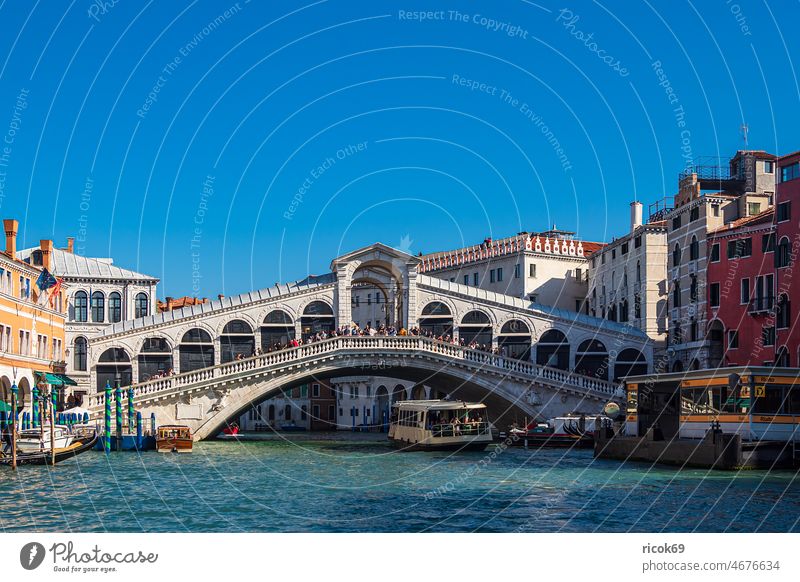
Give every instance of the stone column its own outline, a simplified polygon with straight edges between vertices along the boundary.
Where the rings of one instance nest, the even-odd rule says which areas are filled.
[[[408,266],[406,280],[403,282],[405,287],[402,291],[404,305],[405,327],[409,329],[417,325],[417,270],[416,266]]]
[[[352,276],[347,265],[340,265],[337,269],[336,274],[337,280],[334,297],[335,304],[336,326],[346,325],[350,325],[352,320],[351,301],[351,284]]]

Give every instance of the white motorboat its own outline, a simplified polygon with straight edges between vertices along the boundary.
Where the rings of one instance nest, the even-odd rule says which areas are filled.
[[[34,453],[51,451],[51,437],[49,424],[43,427],[32,429],[27,429],[20,432],[16,442],[18,453]],[[56,425],[53,430],[55,447],[57,449],[63,449],[69,447],[72,443],[74,437],[67,426],[61,425]]]
[[[432,400],[414,400],[400,402],[394,405],[394,410],[390,424],[388,436],[392,443],[407,450],[483,450],[493,439],[490,423],[487,418],[486,406],[481,403],[470,403],[458,401]]]

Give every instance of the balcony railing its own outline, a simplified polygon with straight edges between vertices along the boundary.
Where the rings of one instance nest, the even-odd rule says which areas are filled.
[[[748,313],[753,315],[758,314],[771,312],[774,308],[775,302],[773,297],[762,297],[760,298],[756,298],[750,301],[748,305]]]

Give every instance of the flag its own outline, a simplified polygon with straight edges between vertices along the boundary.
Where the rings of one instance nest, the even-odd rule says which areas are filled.
[[[41,291],[44,291],[52,287],[57,284],[56,278],[46,269],[42,269],[42,272],[37,280],[36,284]]]
[[[53,308],[55,300],[58,296],[63,282],[63,278],[58,278],[55,283],[50,294],[49,300],[51,308]]]

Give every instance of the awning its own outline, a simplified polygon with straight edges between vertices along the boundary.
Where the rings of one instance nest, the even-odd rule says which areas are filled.
[[[39,378],[43,378],[46,383],[55,386],[76,386],[77,384],[74,380],[63,374],[59,374],[43,372],[36,372],[36,374]]]

